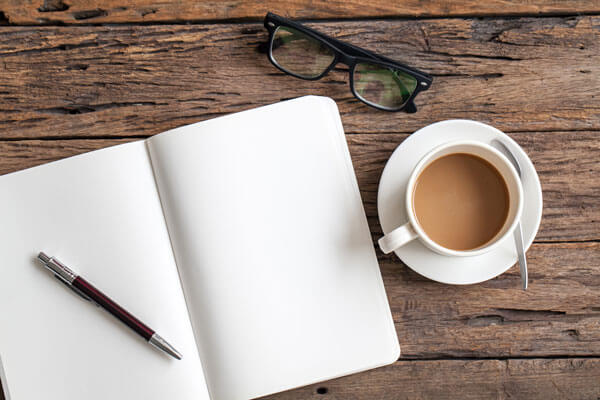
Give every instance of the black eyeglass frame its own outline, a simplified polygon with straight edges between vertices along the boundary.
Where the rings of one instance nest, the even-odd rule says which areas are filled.
[[[301,79],[310,80],[317,80],[322,78],[339,63],[349,66],[349,81],[352,94],[360,101],[372,107],[386,111],[404,111],[408,113],[413,113],[417,111],[414,99],[419,92],[427,90],[431,86],[433,79],[430,75],[388,58],[331,37],[291,20],[269,12],[265,17],[264,24],[269,33],[268,57],[271,63],[277,68],[285,73]],[[332,50],[334,58],[330,65],[319,75],[314,77],[302,76],[287,70],[278,64],[273,55],[272,50],[275,33],[280,25],[292,28],[322,43]],[[410,97],[399,107],[385,107],[369,101],[360,96],[356,91],[354,85],[354,74],[356,66],[362,62],[371,63],[399,70],[416,79],[417,85]]]

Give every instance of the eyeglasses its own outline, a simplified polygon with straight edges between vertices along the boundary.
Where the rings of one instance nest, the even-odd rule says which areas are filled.
[[[390,59],[333,38],[288,19],[269,12],[265,17],[264,24],[269,33],[268,57],[273,65],[282,71],[298,78],[309,80],[317,80],[323,77],[339,63],[349,66],[350,87],[354,96],[369,106],[388,111],[403,111],[414,114],[417,110],[413,100],[419,92],[429,89],[433,78],[425,73]]]

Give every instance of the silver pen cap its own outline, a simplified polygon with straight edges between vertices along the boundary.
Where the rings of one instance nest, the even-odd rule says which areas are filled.
[[[77,278],[77,274],[76,274],[58,260],[45,254],[44,252],[40,252],[37,257],[44,265],[48,269],[52,272],[58,277],[62,280],[70,285]]]

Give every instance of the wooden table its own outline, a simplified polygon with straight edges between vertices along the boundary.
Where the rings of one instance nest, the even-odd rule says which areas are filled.
[[[465,287],[440,285],[415,274],[394,256],[378,255],[403,352],[401,358],[391,366],[275,395],[268,399],[358,399],[479,398],[600,399],[600,1],[571,0],[489,1],[388,0],[312,1],[218,1],[182,0],[169,5],[154,0],[0,0],[0,43],[0,173],[6,173],[91,150],[146,137],[177,126],[306,94],[328,95],[338,102],[374,240],[381,234],[376,211],[377,184],[384,165],[394,148],[416,129],[435,121],[463,117],[489,123],[508,133],[529,153],[538,171],[544,192],[543,220],[535,242],[529,251],[530,289],[522,292],[517,266],[489,282]],[[258,49],[267,36],[261,22],[266,10],[309,20],[320,30],[428,71],[435,77],[432,89],[417,97],[418,114],[378,112],[359,103],[350,94],[345,71],[336,70],[319,82],[302,81],[279,73]]]

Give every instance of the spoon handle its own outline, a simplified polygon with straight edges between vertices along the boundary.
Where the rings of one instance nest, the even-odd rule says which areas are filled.
[[[514,234],[515,243],[517,251],[519,265],[522,284],[522,289],[526,290],[528,286],[528,279],[527,264],[522,233],[521,223],[520,220],[515,229]],[[512,152],[509,149],[502,141],[495,139],[490,143],[505,155],[514,166],[522,181],[522,172],[519,163]]]
[[[526,290],[528,285],[528,281],[527,262],[524,247],[522,235],[521,223],[519,222],[516,227],[514,232],[514,236],[518,257],[521,278],[522,284],[522,289]]]

